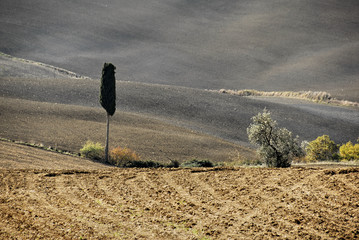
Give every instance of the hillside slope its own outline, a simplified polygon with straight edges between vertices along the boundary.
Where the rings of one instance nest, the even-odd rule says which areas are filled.
[[[71,1],[39,0],[30,1],[22,0],[1,0],[0,5],[0,51],[16,56],[51,64],[94,78],[99,78],[103,61],[113,62],[117,67],[118,79],[149,83],[156,83],[208,89],[237,89],[252,88],[260,90],[323,90],[350,100],[359,101],[359,54],[359,2],[355,0],[342,1],[338,0],[295,1],[257,0],[252,1],[234,0],[217,1],[151,0],[145,1],[107,0],[103,2],[82,0]]]
[[[272,112],[274,118],[282,126],[287,128],[303,140],[312,140],[321,135],[327,134],[338,143],[343,143],[349,141],[355,142],[358,137],[359,129],[359,113],[358,108],[339,107],[331,105],[319,104],[297,99],[252,97],[248,98],[211,91],[174,86],[117,81],[117,111],[115,118],[119,127],[127,129],[125,136],[123,131],[119,132],[121,140],[117,139],[117,143],[125,144],[138,143],[131,146],[145,150],[147,157],[150,152],[154,152],[167,158],[173,155],[166,155],[164,150],[166,139],[171,139],[172,146],[170,152],[177,156],[194,156],[190,153],[196,153],[197,157],[204,156],[218,160],[219,155],[228,149],[231,144],[249,146],[246,130],[250,123],[250,118],[266,108]],[[97,130],[93,136],[82,136],[81,141],[76,137],[60,133],[75,127],[77,124],[69,124],[59,128],[55,123],[63,124],[71,119],[83,121],[81,127],[98,128],[94,121],[102,124],[106,121],[100,117],[102,110],[98,102],[99,86],[99,81],[87,78],[83,78],[66,70],[26,60],[0,54],[0,61],[4,67],[0,71],[0,86],[1,108],[2,114],[0,118],[1,136],[7,138],[26,141],[36,140],[51,145],[62,145],[67,141],[66,147],[76,152],[86,139],[98,140],[103,139]],[[151,135],[148,126],[157,130],[151,133],[161,137],[162,144],[152,144],[158,150],[163,152],[151,151]],[[183,148],[177,152],[175,135]],[[193,130],[202,134],[203,140],[197,139]],[[52,129],[58,129],[55,134],[45,135]],[[41,128],[40,122],[44,123],[48,129]],[[248,151],[242,148],[244,155],[248,156]],[[63,138],[55,139],[56,134],[60,134]],[[201,150],[196,148],[202,148],[204,154],[197,155]],[[42,131],[43,135],[36,135],[37,131]],[[220,143],[223,139],[232,143]],[[26,121],[26,132],[22,127]],[[190,146],[196,146],[195,150]],[[130,128],[134,129],[131,134]],[[209,142],[206,147],[205,141]],[[228,146],[221,149],[224,145]],[[123,123],[127,124],[126,128]]]
[[[9,139],[44,145],[45,146],[78,153],[88,139],[96,142],[105,143],[106,131],[106,115],[104,110],[99,108],[31,101],[26,100],[0,97],[0,136]],[[168,163],[172,160],[184,161],[196,158],[210,160],[214,162],[230,161],[240,152],[242,157],[251,158],[255,157],[252,150],[207,134],[203,134],[150,117],[121,111],[119,108],[111,120],[110,148],[119,146],[128,147],[137,152],[143,160],[153,160]],[[22,158],[20,153],[18,158]]]
[[[252,117],[266,108],[272,112],[274,119],[278,121],[280,126],[288,128],[295,135],[299,135],[302,140],[312,140],[324,134],[328,135],[338,143],[350,141],[355,142],[358,137],[359,129],[359,110],[355,108],[348,108],[315,103],[307,101],[293,99],[289,100],[284,98],[275,100],[263,98],[249,98],[196,89],[162,85],[156,85],[118,81],[117,86],[117,105],[118,111],[129,112],[160,120],[168,124],[186,128],[214,136],[235,143],[248,144],[246,129],[249,125]],[[31,114],[36,117],[36,110],[41,114],[47,114],[41,109],[36,109],[36,102],[44,102],[91,107],[96,112],[101,110],[98,102],[99,86],[99,81],[88,79],[64,79],[60,80],[50,78],[42,79],[4,78],[0,81],[0,96],[4,97],[3,106],[4,113],[1,118],[4,124],[13,124],[5,118],[5,112],[8,107],[5,98],[16,98],[34,101]],[[11,111],[21,115],[27,111],[21,112],[22,107],[17,109],[16,104]],[[121,119],[121,112],[114,116]],[[91,115],[86,118],[91,121]]]
[[[111,167],[100,163],[91,161],[87,159],[52,152],[37,148],[0,140],[0,169],[42,169],[55,170],[78,169],[83,170],[106,169],[110,169]]]

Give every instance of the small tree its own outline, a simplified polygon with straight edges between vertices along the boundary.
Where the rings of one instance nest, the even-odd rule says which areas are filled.
[[[309,162],[322,161],[330,161],[337,160],[338,156],[337,152],[338,150],[338,146],[330,139],[328,135],[324,135],[318,137],[314,140],[310,142],[309,143],[305,149],[307,153],[306,158]]]
[[[100,103],[107,113],[107,133],[106,137],[105,154],[105,161],[109,163],[109,153],[108,155],[109,147],[109,132],[110,116],[111,116],[115,113],[116,107],[116,88],[115,71],[116,67],[113,64],[109,63],[104,63],[102,74],[100,92]]]
[[[265,109],[264,108],[264,112],[252,117],[252,122],[247,129],[247,133],[250,141],[253,144],[260,145],[257,151],[262,158],[265,162],[267,166],[272,167],[290,167],[292,158],[296,156],[300,156],[304,154],[299,145],[298,137],[293,139],[292,133],[285,128],[278,128],[276,121],[272,120],[270,112]]]

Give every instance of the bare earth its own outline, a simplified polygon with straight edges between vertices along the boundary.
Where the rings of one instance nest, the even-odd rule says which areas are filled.
[[[115,169],[80,159],[7,143],[1,142],[1,152],[14,150],[20,155],[8,169],[0,167],[0,239],[355,239],[359,237],[359,168],[338,168],[332,169],[310,168],[270,169],[262,168],[221,168],[197,169]],[[26,168],[22,159],[32,159],[36,160]],[[4,167],[5,158],[12,159],[1,154],[1,167]],[[57,162],[62,157],[62,163]]]
[[[287,0],[234,0],[216,1],[150,0],[144,1],[110,0],[103,2],[92,0],[60,1],[36,0],[35,2],[26,0],[1,0],[0,5],[0,51],[15,56],[45,63],[64,68],[95,79],[100,77],[102,65],[106,60],[117,66],[117,76],[119,80],[180,86],[203,89],[253,89],[269,91],[298,91],[302,90],[327,91],[337,97],[359,102],[359,78],[358,63],[359,39],[358,22],[359,2],[355,0],[318,0],[314,1],[300,0],[295,1]]]
[[[69,169],[77,169],[88,170],[108,168],[110,167],[97,162],[95,162],[82,158],[78,157],[78,158],[44,150],[38,148],[26,146],[9,142],[4,141],[0,141],[0,168],[9,169],[60,169],[64,170]]]
[[[79,106],[47,103],[0,97],[0,136],[9,139],[42,145],[67,151],[78,153],[87,140],[91,140],[105,144],[106,122],[106,117],[103,109]],[[185,161],[195,159],[207,159],[214,162],[229,161],[240,152],[242,157],[253,158],[254,154],[253,150],[205,134],[201,134],[182,127],[177,127],[162,121],[136,114],[117,111],[111,120],[110,149],[118,146],[128,147],[137,152],[143,160],[151,160],[169,163],[172,160]]]

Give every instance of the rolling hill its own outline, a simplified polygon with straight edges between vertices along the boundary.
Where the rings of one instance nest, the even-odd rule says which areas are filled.
[[[2,99],[2,137],[21,136],[22,130],[12,125],[5,116],[25,117],[27,104],[33,116],[46,114],[39,105],[56,104],[63,107],[57,111],[66,114],[78,111],[91,123],[91,116],[86,111],[98,114],[98,80],[103,62],[111,60],[117,67],[119,115],[133,114],[142,121],[154,120],[158,126],[176,127],[176,134],[184,129],[226,141],[230,144],[249,146],[246,131],[251,117],[266,108],[272,112],[274,119],[304,140],[312,140],[325,133],[338,143],[357,140],[359,129],[359,114],[357,108],[345,108],[313,103],[309,101],[253,97],[249,98],[222,94],[207,89],[232,89],[255,88],[259,90],[324,90],[349,100],[358,100],[359,85],[358,78],[358,13],[359,4],[355,1],[278,1],[271,0],[241,1],[185,1],[181,0],[165,1],[107,1],[103,2],[78,0],[74,1],[11,1],[5,0],[0,2],[0,51],[5,52],[0,57],[0,92]],[[120,142],[133,142],[133,135],[127,135]],[[17,102],[26,106],[17,110],[12,106]],[[48,143],[54,145],[67,141],[63,139]],[[9,128],[20,130],[9,135]],[[146,146],[146,157],[150,148]]]
[[[79,0],[74,1],[36,0],[32,1],[20,0],[15,1],[3,0],[0,4],[0,51],[8,54],[49,64],[67,69],[82,75],[99,78],[103,62],[108,61],[117,65],[117,75],[119,80],[180,86],[204,89],[243,89],[248,88],[262,90],[314,90],[327,91],[336,96],[350,100],[359,101],[359,53],[359,3],[355,0],[342,1],[338,0],[296,1],[259,0],[249,1],[242,0],[204,1],[170,0],[128,1],[107,0],[103,2]]]
[[[216,161],[227,161],[239,151],[244,157],[253,158],[253,153],[245,147],[249,147],[246,129],[249,125],[251,117],[266,108],[271,111],[275,120],[282,126],[286,127],[302,140],[312,140],[321,135],[328,134],[336,143],[355,142],[359,131],[359,110],[354,107],[342,107],[295,99],[255,97],[244,97],[206,90],[174,86],[117,81],[117,112],[113,118],[112,143],[133,148],[146,158],[168,162],[168,158],[182,161],[196,157],[210,159]],[[87,139],[104,142],[103,132],[105,121],[103,111],[98,103],[99,81],[74,75],[63,70],[33,62],[2,55],[0,60],[4,68],[0,73],[1,119],[0,117],[1,137],[61,147],[65,150],[78,151]]]
[[[220,93],[219,89],[297,90],[315,90],[326,91],[341,99],[359,101],[359,2],[355,0],[295,0],[225,0],[221,1],[155,0],[140,1],[110,0],[63,0],[0,0],[0,239],[69,239],[347,239],[359,238],[359,179],[357,166],[342,165],[330,166],[326,165],[303,167],[298,165],[285,169],[230,167],[179,169],[121,169],[73,156],[64,155],[14,143],[3,138],[21,141],[76,153],[87,140],[105,142],[105,113],[98,103],[100,73],[104,62],[111,62],[117,66],[117,111],[111,119],[111,147],[126,146],[136,151],[142,159],[159,161],[205,159],[218,162],[256,158],[245,133],[252,117],[267,107],[281,127],[286,127],[302,140],[310,140],[327,133],[336,143],[355,142],[359,135],[359,108],[321,104],[299,99],[264,97],[246,97]]]

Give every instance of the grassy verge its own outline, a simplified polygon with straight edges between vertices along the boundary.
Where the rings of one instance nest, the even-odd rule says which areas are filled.
[[[220,162],[216,164],[208,160],[200,160],[195,159],[181,163],[175,160],[171,160],[170,163],[161,163],[156,161],[148,160],[140,160],[128,161],[123,164],[114,167],[127,168],[216,168],[241,167],[260,168],[265,166],[258,159],[254,160],[242,159],[237,159],[233,161],[229,162]],[[0,141],[13,143],[21,145],[35,148],[64,155],[83,158],[84,159],[92,159],[81,156],[81,154],[49,146],[47,147],[42,144],[32,143],[21,141],[17,141],[4,138],[0,137]],[[310,163],[302,162],[293,162],[292,167],[359,167],[359,160],[354,160],[352,161],[330,162],[314,162]],[[101,163],[103,161],[96,161]]]

